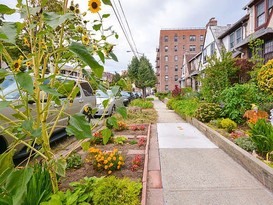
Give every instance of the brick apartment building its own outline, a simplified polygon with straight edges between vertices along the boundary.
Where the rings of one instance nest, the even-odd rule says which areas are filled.
[[[174,89],[177,84],[180,88],[180,82],[182,73],[183,57],[185,53],[191,54],[195,54],[201,51],[204,41],[205,34],[206,28],[186,28],[184,29],[164,29],[160,30],[159,48],[157,48],[156,65],[156,72],[158,83],[156,86],[158,92],[166,92],[170,91]]]

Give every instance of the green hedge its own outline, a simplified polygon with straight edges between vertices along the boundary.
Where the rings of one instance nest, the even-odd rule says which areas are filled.
[[[175,110],[178,114],[184,117],[187,116],[194,116],[195,113],[199,105],[199,103],[198,99],[194,98],[192,99],[170,99],[167,104],[168,108],[171,109]]]

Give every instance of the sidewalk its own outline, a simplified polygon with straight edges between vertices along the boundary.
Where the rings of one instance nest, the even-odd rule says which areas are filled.
[[[152,132],[149,155],[148,174],[147,204],[150,205],[202,205],[255,205],[273,205],[273,194],[269,191],[249,173],[224,152],[211,142],[196,128],[182,120],[177,114],[172,111],[167,109],[164,103],[156,99],[154,104],[159,116],[157,125],[152,128]]]

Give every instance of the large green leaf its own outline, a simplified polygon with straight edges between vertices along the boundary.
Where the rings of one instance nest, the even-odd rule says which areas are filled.
[[[78,113],[70,117],[69,124],[66,128],[66,131],[69,136],[71,136],[73,135],[78,139],[92,138],[91,130],[90,125],[85,118],[85,115],[80,113]]]
[[[116,113],[119,113],[125,120],[127,117],[127,111],[125,107],[123,105],[122,107],[118,107],[116,111],[118,112]]]
[[[112,134],[112,131],[110,129],[106,128],[101,131],[103,138],[103,143],[105,146],[108,142]]]
[[[26,91],[30,94],[33,94],[33,81],[31,76],[27,73],[23,72],[20,72],[15,75],[16,82],[17,81],[22,89]]]
[[[116,118],[112,116],[113,117],[108,117],[106,120],[106,126],[109,128],[114,128],[112,127],[117,128],[118,128],[118,123]]]
[[[12,197],[13,204],[19,205],[23,203],[22,199],[27,190],[27,184],[29,181],[33,173],[33,168],[25,168],[23,169],[14,171],[7,177],[5,188]]]
[[[41,90],[45,92],[54,96],[61,96],[63,95],[59,93],[54,89],[47,85],[41,85],[39,86]]]
[[[3,4],[0,4],[0,14],[5,14],[9,15],[15,13],[16,10],[14,9],[12,9],[7,6]]]
[[[118,59],[116,55],[112,52],[109,53],[109,54],[114,61],[118,62]]]
[[[102,1],[105,5],[109,5],[112,6],[111,0],[102,0]]]
[[[74,14],[70,13],[67,13],[63,15],[60,15],[53,12],[44,12],[44,15],[45,21],[51,28],[55,29],[62,24],[67,20],[69,19],[73,19],[74,18]]]
[[[0,101],[0,110],[5,108],[7,107],[12,103],[9,101]]]
[[[111,89],[112,92],[114,96],[116,96],[120,88],[119,86],[113,86]]]
[[[2,40],[9,43],[15,44],[16,42],[17,28],[17,24],[14,22],[4,22],[2,27],[0,27],[0,40]]]
[[[65,159],[61,158],[59,159],[54,162],[55,164],[56,169],[55,169],[57,174],[60,176],[65,177],[65,172],[67,164]]]
[[[13,168],[14,166],[13,162],[13,158],[14,152],[10,151],[11,152],[5,152],[7,153],[0,154],[0,165],[1,163],[0,170],[0,177],[4,171],[10,168]]]
[[[95,75],[99,78],[101,78],[104,70],[103,66],[98,63],[90,53],[84,45],[77,43],[74,42],[69,46],[69,50],[76,54],[79,58],[91,68]]]

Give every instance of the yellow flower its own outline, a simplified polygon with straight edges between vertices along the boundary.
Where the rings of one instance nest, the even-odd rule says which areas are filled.
[[[88,45],[90,41],[89,37],[87,35],[83,35],[85,36],[82,36],[82,40],[83,44]]]
[[[15,61],[14,61],[13,65],[14,71],[18,72],[20,70],[21,64],[21,60],[19,59]]]
[[[112,167],[113,165],[113,163],[110,163],[109,167]]]
[[[107,170],[108,168],[107,164],[106,166],[105,164],[104,169]]]
[[[107,160],[110,161],[111,159],[111,157],[108,157]]]
[[[97,165],[98,168],[102,166],[101,165],[99,162]]]
[[[119,160],[122,161],[123,159],[122,155],[121,157],[120,155]]]
[[[114,162],[116,159],[116,157],[113,157]]]
[[[24,56],[20,55],[19,58],[21,61],[24,59]]]
[[[119,165],[121,165],[123,163],[119,161],[118,164]]]
[[[120,165],[119,166],[118,164],[117,169],[120,169]]]
[[[28,40],[25,36],[24,39],[24,44],[28,47],[30,47],[30,45]]]
[[[84,110],[87,114],[89,110],[89,108],[90,107],[86,106],[85,105]]]
[[[100,9],[101,11],[100,5],[101,7],[101,3],[100,0],[89,0],[88,7],[89,5],[89,10],[93,13],[97,13]]]
[[[110,170],[109,169],[108,174],[111,174],[113,172]]]
[[[43,49],[47,49],[47,46],[44,40],[42,40],[41,45]]]
[[[80,12],[80,11],[77,7],[75,10],[76,15],[77,14],[81,13]]]
[[[107,164],[108,162],[108,160],[104,160],[104,164]]]
[[[32,63],[33,62],[29,61],[27,63],[26,61],[26,66],[29,67],[30,67]]]

